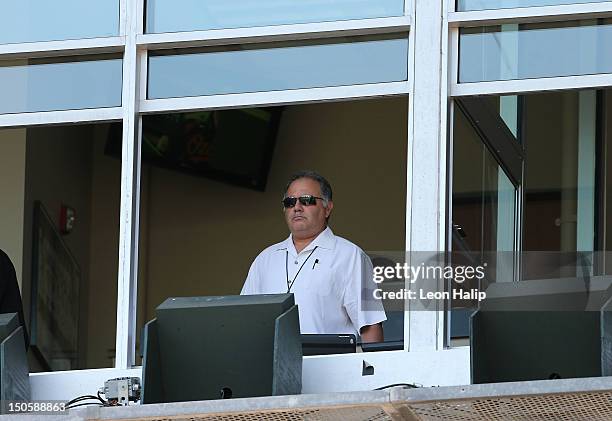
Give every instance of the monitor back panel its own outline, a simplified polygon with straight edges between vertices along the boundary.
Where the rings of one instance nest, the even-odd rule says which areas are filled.
[[[487,383],[601,376],[602,372],[601,361],[602,356],[600,312],[551,311],[535,312],[509,311],[479,311],[472,316],[471,323],[472,383]]]
[[[293,306],[293,296],[284,294],[276,296],[197,297],[169,299],[157,309],[159,354],[165,402],[211,399],[230,397],[268,396],[272,394],[275,327],[275,319]]]

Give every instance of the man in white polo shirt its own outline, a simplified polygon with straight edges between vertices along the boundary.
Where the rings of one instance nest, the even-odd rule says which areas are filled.
[[[378,342],[383,340],[382,322],[387,319],[381,302],[373,299],[371,293],[363,292],[367,298],[367,307],[362,299],[362,290],[370,291],[376,288],[372,278],[373,271],[370,259],[358,246],[343,238],[334,235],[328,225],[333,206],[331,185],[320,175],[311,171],[303,171],[292,176],[288,183],[283,201],[285,219],[291,233],[286,240],[268,247],[258,255],[251,266],[242,290],[242,295],[282,293],[293,292],[299,309],[301,334],[360,334],[363,342]]]

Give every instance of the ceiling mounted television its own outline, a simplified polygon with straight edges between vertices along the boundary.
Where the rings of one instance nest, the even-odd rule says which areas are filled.
[[[143,116],[142,143],[142,163],[148,164],[197,176],[204,177],[238,186],[264,191],[271,162],[282,111],[282,107],[268,107],[150,115]],[[113,124],[111,128],[106,146],[106,154],[121,157],[121,124]]]

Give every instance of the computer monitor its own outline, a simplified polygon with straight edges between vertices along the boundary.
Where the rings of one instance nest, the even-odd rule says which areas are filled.
[[[31,393],[29,379],[29,369],[25,344],[25,338],[23,330],[19,323],[19,319],[17,313],[9,313],[5,314],[0,314],[0,401],[2,402],[1,413],[7,413],[6,403],[10,401],[17,401],[26,402],[31,400]]]
[[[156,310],[156,318],[146,324],[144,338],[143,383],[142,404],[154,403],[278,395],[297,394],[301,393],[302,355],[298,311],[292,294],[271,294],[263,295],[193,297],[168,298]]]
[[[605,376],[612,375],[612,355],[609,351],[612,340],[612,277],[593,277],[586,282],[581,278],[549,279],[532,281],[493,283],[487,290],[487,298],[470,318],[471,369],[472,384],[485,383]]]

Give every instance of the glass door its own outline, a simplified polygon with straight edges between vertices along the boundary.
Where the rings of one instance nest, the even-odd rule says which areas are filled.
[[[518,135],[519,129],[519,98],[515,97],[500,98],[468,98],[456,100],[453,114],[451,227],[449,232],[451,256],[454,265],[479,266],[484,267],[484,278],[462,281],[452,280],[449,289],[473,290],[484,291],[491,282],[511,282],[517,280],[517,246],[519,242],[517,224],[520,214],[520,196],[523,165],[523,154]],[[449,330],[451,339],[465,341],[469,333],[468,324],[469,316],[478,304],[477,298],[454,299],[451,293]]]

